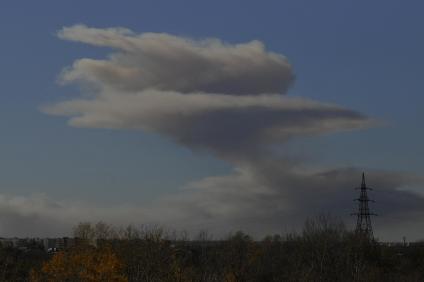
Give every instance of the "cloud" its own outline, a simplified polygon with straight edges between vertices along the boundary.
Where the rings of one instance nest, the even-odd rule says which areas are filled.
[[[119,28],[101,29],[91,28],[81,25],[63,28],[58,34],[60,38],[89,44],[97,46],[109,47],[118,50],[105,60],[82,59],[75,62],[72,68],[65,70],[61,79],[65,82],[72,82],[77,80],[103,87],[109,87],[126,91],[140,91],[151,88],[162,90],[170,90],[184,93],[199,92],[221,93],[235,95],[240,94],[285,93],[293,82],[294,78],[291,66],[285,57],[279,54],[266,51],[264,46],[259,40],[241,44],[228,44],[214,38],[202,40],[194,40],[162,33],[150,33],[136,34],[127,29]]]
[[[353,129],[369,126],[371,121],[360,114],[338,106],[311,101],[306,99],[282,97],[278,95],[251,95],[237,96],[220,94],[198,93],[183,94],[175,92],[166,92],[154,90],[148,90],[130,95],[111,93],[104,93],[99,97],[90,100],[80,99],[67,101],[44,108],[45,113],[71,116],[70,125],[81,127],[127,129],[138,129],[161,134],[191,148],[207,149],[220,155],[244,155],[248,150],[252,153],[274,143],[281,143],[292,137]]]
[[[324,170],[309,172],[299,167],[291,167],[281,160],[266,160],[237,170],[230,175],[209,177],[190,184],[182,194],[164,200],[157,207],[156,220],[168,225],[177,222],[173,226],[190,230],[211,229],[220,235],[239,229],[244,230],[260,238],[266,234],[291,232],[301,228],[306,218],[321,214],[330,214],[338,216],[346,222],[349,228],[353,228],[356,218],[349,215],[357,210],[357,203],[353,201],[358,195],[358,191],[353,188],[360,185],[361,171],[354,168]],[[420,219],[424,216],[424,196],[400,188],[412,185],[423,185],[424,179],[405,173],[371,170],[367,175],[367,182],[374,188],[369,197],[376,199],[376,203],[371,205],[372,210],[381,216],[372,219],[376,235],[384,240],[399,240],[407,233],[409,240],[422,239],[424,225]],[[414,221],[415,225],[413,229],[402,229],[410,227]],[[163,210],[170,211],[164,214]]]
[[[161,134],[185,146],[209,150],[222,157],[234,156],[239,157],[249,152],[263,151],[270,144],[283,142],[292,137],[368,127],[373,121],[359,113],[336,105],[322,103],[303,98],[291,98],[282,96],[293,82],[292,67],[283,55],[267,51],[262,43],[255,41],[239,44],[224,43],[217,39],[196,40],[169,35],[152,33],[136,34],[129,30],[121,28],[99,29],[79,25],[62,29],[59,33],[60,38],[114,49],[113,53],[105,60],[81,59],[63,71],[61,78],[63,82],[90,85],[90,95],[43,107],[44,111],[49,114],[70,116],[70,125],[80,127],[138,129]]]
[[[267,51],[263,43],[256,41],[238,44],[225,43],[217,39],[196,40],[165,34],[149,33],[137,34],[125,28],[99,29],[79,25],[64,28],[57,34],[60,38],[112,49],[111,54],[103,60],[82,58],[61,73],[61,82],[82,85],[83,95],[42,107],[46,114],[68,116],[70,125],[78,127],[128,129],[157,133],[189,148],[205,150],[233,164],[236,170],[230,175],[209,177],[190,184],[177,195],[166,196],[147,207],[111,207],[105,210],[94,208],[88,212],[87,208],[76,205],[80,211],[74,214],[73,204],[60,205],[61,212],[53,213],[54,207],[35,206],[33,214],[59,215],[72,221],[80,216],[82,220],[91,220],[85,216],[101,214],[104,220],[142,218],[143,222],[155,222],[170,226],[192,230],[204,228],[220,234],[237,229],[242,229],[258,235],[295,229],[309,216],[322,212],[330,212],[340,216],[350,214],[355,208],[352,199],[356,197],[353,187],[357,184],[360,174],[359,170],[338,168],[326,170],[311,171],[307,163],[296,163],[278,156],[272,149],[274,144],[281,144],[293,138],[364,128],[374,125],[375,121],[356,111],[339,106],[299,97],[289,97],[285,94],[294,81],[293,68],[283,55]],[[396,172],[372,171],[370,181],[378,190],[378,211],[398,220],[414,214],[414,220],[423,215],[423,197],[400,189],[423,181],[407,174]],[[399,233],[390,220],[382,220],[386,239]],[[419,230],[424,230],[424,226],[420,225]]]
[[[94,203],[80,202],[52,199],[45,195],[41,194],[26,196],[13,196],[0,194],[0,230],[3,237],[53,237],[68,236],[72,235],[72,229],[80,222],[96,222],[105,220],[117,227],[124,227],[130,224],[140,225],[139,218],[147,218],[143,215],[148,213],[143,209],[135,205],[123,204],[111,207],[99,205]]]
[[[352,199],[357,198],[358,191],[353,189],[360,184],[360,171],[352,168],[306,172],[303,168],[292,166],[281,160],[264,160],[252,165],[237,169],[231,174],[220,176],[211,176],[188,184],[180,193],[166,196],[147,205],[139,206],[131,203],[103,206],[90,202],[58,201],[43,195],[36,195],[28,197],[15,197],[0,195],[0,228],[3,236],[69,236],[73,226],[82,221],[105,221],[118,227],[130,224],[158,224],[168,229],[187,230],[191,236],[202,230],[209,230],[217,238],[223,237],[233,231],[243,230],[259,238],[274,233],[292,232],[301,228],[306,218],[322,213],[329,213],[344,219],[352,229],[356,218],[348,216],[358,208]],[[424,224],[421,219],[424,215],[424,197],[400,188],[423,183],[424,179],[405,173],[372,170],[367,175],[367,183],[375,189],[369,195],[378,201],[370,207],[381,216],[372,219],[376,235],[385,241],[399,240],[406,234],[409,240],[423,239]]]

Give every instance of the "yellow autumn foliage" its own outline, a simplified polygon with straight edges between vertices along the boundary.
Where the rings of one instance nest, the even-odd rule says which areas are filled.
[[[121,274],[122,264],[110,248],[105,248],[99,249],[88,247],[83,248],[78,248],[56,253],[51,259],[43,264],[40,270],[33,270],[31,274],[30,280],[35,282],[42,281],[52,282],[65,281],[73,281],[96,282],[100,281],[105,282],[122,282],[127,281],[126,277]]]

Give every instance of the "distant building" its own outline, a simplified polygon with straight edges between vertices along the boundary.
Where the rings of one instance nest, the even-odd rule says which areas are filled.
[[[44,238],[43,241],[43,246],[46,251],[54,249],[59,250],[61,250],[69,248],[75,245],[75,240],[74,238],[64,237],[62,238]]]

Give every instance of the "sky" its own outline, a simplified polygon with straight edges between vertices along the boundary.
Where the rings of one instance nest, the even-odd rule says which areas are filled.
[[[375,234],[383,240],[420,239],[424,237],[423,143],[424,135],[421,124],[424,119],[422,74],[424,38],[421,1],[121,1],[76,1],[69,2],[45,1],[3,1],[0,5],[1,62],[0,73],[0,170],[0,236],[61,236],[69,233],[77,222],[102,220],[116,225],[151,223],[193,231],[207,229],[218,235],[241,228],[257,236],[298,229],[306,218],[321,213],[329,213],[344,219],[350,228],[355,220],[348,215],[356,209],[353,200],[362,170],[366,172],[379,217],[374,219]]]

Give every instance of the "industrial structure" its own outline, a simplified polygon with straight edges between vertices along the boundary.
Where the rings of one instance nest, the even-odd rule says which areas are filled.
[[[376,214],[370,212],[369,206],[369,202],[375,202],[368,198],[367,191],[372,189],[366,186],[365,179],[365,175],[366,174],[362,173],[362,182],[360,187],[356,188],[360,190],[360,194],[359,198],[355,199],[358,203],[358,212],[351,215],[357,215],[357,220],[355,232],[359,234],[363,235],[373,240],[373,231],[371,221],[371,216],[375,216]]]

